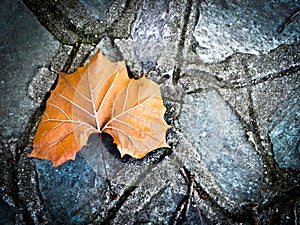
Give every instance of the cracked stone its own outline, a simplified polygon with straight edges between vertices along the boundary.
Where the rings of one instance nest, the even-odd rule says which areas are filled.
[[[11,3],[5,2],[0,10],[2,25],[1,39],[3,68],[6,76],[2,76],[0,82],[1,121],[0,126],[6,128],[6,122],[14,129],[2,130],[0,145],[0,204],[8,215],[2,222],[14,224],[106,224],[110,223],[121,224],[174,224],[176,218],[188,224],[265,224],[290,224],[299,218],[299,139],[297,134],[299,125],[299,43],[299,15],[279,33],[275,30],[300,6],[297,1],[265,2],[254,1],[248,2],[225,0],[219,1],[158,1],[158,5],[147,1],[105,0],[73,0],[65,2],[51,1],[45,4],[40,1],[24,0],[37,18],[19,1]],[[159,84],[167,110],[166,121],[173,126],[167,133],[167,140],[173,149],[159,149],[138,160],[126,156],[121,159],[109,136],[103,136],[104,145],[100,145],[98,135],[91,136],[87,145],[77,154],[76,161],[70,161],[56,169],[47,161],[26,158],[32,148],[32,140],[37,124],[37,114],[28,125],[29,118],[44,99],[55,79],[57,71],[73,71],[84,64],[99,46],[113,61],[124,59],[133,76],[138,79],[145,70],[148,77]],[[192,174],[194,193],[189,193],[191,185],[180,172],[183,167]],[[112,190],[118,196],[112,201],[105,174],[103,157],[105,161]],[[185,220],[183,215],[189,195],[191,203]],[[61,42],[60,46],[41,25],[38,20]],[[33,129],[24,132],[26,126]]]
[[[199,45],[196,50],[201,60],[208,63],[219,62],[236,52],[255,54],[259,54],[266,53],[282,44],[290,44],[299,42],[300,31],[299,27],[300,19],[295,19],[291,24],[287,25],[282,33],[278,32],[279,28],[285,21],[299,6],[299,2],[295,0],[286,2],[284,1],[277,2],[269,1],[244,1],[240,0],[236,1],[231,0],[221,1],[210,0],[203,2],[199,5],[200,16],[194,32],[195,39]]]
[[[222,189],[225,195],[231,199],[238,202],[249,201],[256,201],[259,197],[257,192],[260,187],[263,175],[263,166],[262,161],[251,144],[245,139],[245,132],[239,121],[216,91],[208,91],[200,94],[196,94],[186,95],[183,100],[183,103],[177,126],[183,133],[186,137],[195,147],[203,162],[207,165],[208,169],[214,178],[216,182]]]

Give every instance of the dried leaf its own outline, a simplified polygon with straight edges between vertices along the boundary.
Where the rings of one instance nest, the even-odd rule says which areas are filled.
[[[58,83],[55,89],[51,91],[51,95],[46,104],[46,109],[39,125],[33,141],[34,149],[28,157],[33,157],[51,160],[54,166],[58,166],[71,159],[75,159],[76,154],[87,142],[89,136],[93,133],[100,133],[105,132],[110,134],[113,138],[122,156],[128,154],[136,158],[142,158],[149,152],[161,147],[169,147],[165,140],[165,133],[169,127],[164,120],[165,108],[161,96],[159,86],[154,82],[143,77],[139,80],[129,79],[124,61],[115,63],[111,62],[99,51],[97,53],[86,66],[80,68],[72,74],[59,73]]]

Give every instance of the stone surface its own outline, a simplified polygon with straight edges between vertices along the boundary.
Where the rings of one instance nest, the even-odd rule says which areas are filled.
[[[1,4],[1,21],[0,44],[2,49],[0,54],[2,66],[0,86],[0,110],[1,120],[0,124],[2,136],[6,138],[15,137],[20,137],[24,132],[28,124],[30,117],[35,110],[36,102],[32,101],[27,92],[28,86],[38,69],[49,65],[49,61],[56,53],[60,43],[42,26],[38,22],[34,16],[21,1],[3,1]]]
[[[132,30],[133,44],[133,50],[137,59],[137,60],[141,62],[145,70],[148,71],[154,67],[157,61],[163,52],[165,47],[164,45],[166,37],[165,36],[169,34],[168,30],[166,28],[167,21],[170,19],[171,14],[168,14],[169,8],[169,1],[160,0],[162,1],[144,1],[143,7],[140,8]]]
[[[216,91],[209,91],[199,94],[192,94],[184,97],[180,115],[178,119],[179,124],[176,126],[195,147],[203,162],[207,165],[208,169],[213,176],[216,182],[223,190],[226,195],[231,199],[238,202],[249,201],[256,201],[259,197],[258,191],[260,187],[263,175],[263,170],[262,161],[251,144],[246,139],[245,131],[237,118]]]
[[[12,207],[8,205],[8,204],[1,200],[0,203],[1,212],[0,213],[0,222],[1,224],[10,225],[14,225],[15,223],[15,209]]]
[[[96,18],[102,21],[106,19],[106,15],[109,9],[113,3],[115,1],[111,0],[80,0],[80,3],[84,5],[86,9],[88,9],[91,14],[92,15]]]
[[[284,168],[288,168],[300,171],[300,122],[300,114],[299,101],[300,103],[299,95],[300,87],[298,87],[288,98],[286,101],[284,101],[273,115],[272,122],[273,125],[271,129],[270,136],[271,141],[273,144],[274,156],[276,160],[280,167]]]
[[[278,34],[277,29],[300,6],[296,1],[267,2],[217,1],[182,0],[178,1],[157,1],[157,5],[150,1],[100,0],[43,1],[37,0],[23,0],[28,9],[21,2],[3,3],[0,13],[3,18],[1,42],[5,72],[0,79],[9,83],[2,83],[0,114],[5,123],[13,124],[16,131],[2,129],[0,136],[0,205],[8,216],[4,219],[0,212],[0,221],[9,224],[225,224],[298,224],[300,215],[300,174],[298,169],[299,139],[299,74],[300,68],[299,15]],[[164,119],[172,126],[166,137],[171,149],[164,148],[151,152],[144,158],[139,160],[126,156],[121,158],[110,136],[102,135],[103,145],[97,135],[92,135],[87,145],[77,154],[76,159],[54,169],[48,161],[27,158],[32,149],[32,141],[50,89],[55,82],[57,71],[71,72],[87,63],[98,47],[114,62],[125,58],[130,76],[137,78],[146,72],[146,76],[159,84],[167,111]],[[31,70],[22,76],[17,76],[15,70],[24,70],[24,65],[31,65]],[[19,113],[16,120],[5,113],[7,109]],[[21,62],[14,70],[7,69],[16,62]],[[30,43],[31,38],[38,38],[43,42]],[[20,115],[22,104],[29,110]],[[22,49],[22,57],[18,56],[16,49]],[[20,91],[11,93],[2,87]],[[107,168],[107,178],[104,169],[104,162]]]
[[[256,54],[266,53],[282,44],[289,44],[299,42],[300,30],[299,25],[300,21],[296,18],[291,24],[287,25],[282,32],[278,32],[278,30],[288,17],[299,8],[299,2],[295,0],[291,1],[281,1],[277,2],[271,1],[241,1],[225,0],[219,1],[212,0],[203,2],[199,6],[200,16],[194,32],[195,39],[198,43],[197,52],[201,60],[205,62],[216,62],[221,61],[234,53],[238,52]]]

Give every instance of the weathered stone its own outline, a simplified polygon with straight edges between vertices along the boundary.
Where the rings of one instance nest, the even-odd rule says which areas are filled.
[[[41,67],[36,74],[32,79],[29,85],[28,89],[28,93],[29,95],[35,103],[39,104],[43,101],[46,94],[51,88],[51,87],[56,79],[56,74],[52,72],[46,67]]]
[[[258,0],[254,1],[235,1],[229,0],[219,1],[212,0],[203,2],[199,6],[200,13],[199,20],[194,33],[195,38],[198,43],[196,50],[201,60],[205,62],[216,62],[221,61],[236,52],[256,54],[266,53],[282,44],[298,43],[300,34],[299,25],[299,20],[295,20],[291,23],[280,33],[278,30],[285,21],[299,6],[298,2],[295,0],[287,2],[283,1],[278,2],[266,1],[263,2]]]
[[[17,131],[20,121],[29,128],[26,131],[19,131],[18,138],[0,138],[0,205],[4,207],[9,216],[5,223],[24,224],[272,224],[280,221],[281,224],[297,223],[300,199],[298,160],[299,44],[278,46],[281,43],[293,43],[299,39],[298,16],[279,33],[276,30],[296,9],[296,2],[195,1],[194,0],[157,1],[157,4],[148,1],[102,0],[51,1],[23,0],[36,15],[36,19],[20,2],[3,4],[1,15],[6,15],[2,27],[11,34],[17,30],[17,35],[0,34],[7,65],[21,61],[15,69],[39,62],[28,76],[17,76],[7,68],[1,80],[11,83],[2,83],[0,94],[7,92],[2,87],[10,87],[14,83],[23,85],[18,86],[19,96],[26,96],[23,103],[29,109],[24,115],[30,115],[37,110],[32,120],[23,118],[24,111],[20,110],[20,101],[1,101],[0,116],[11,121]],[[99,142],[99,135],[91,135],[88,144],[77,154],[76,161],[70,161],[55,169],[48,161],[30,159],[26,156],[31,152],[33,135],[45,103],[42,103],[55,80],[57,71],[71,72],[88,61],[98,47],[113,61],[125,59],[130,75],[136,78],[146,71],[147,77],[158,83],[167,109],[165,121],[174,126],[167,132],[167,141],[173,149],[158,149],[139,161],[126,155],[122,159],[110,136],[102,135],[103,145]],[[23,58],[17,61],[9,57],[19,57],[9,49],[17,45],[26,55],[34,49],[38,49],[37,58]],[[63,43],[59,48],[57,42],[51,39],[49,42],[40,37],[40,25],[37,19]],[[14,112],[23,112],[18,121],[1,113],[11,108]],[[117,196],[113,200],[106,179],[109,179],[112,190]],[[22,29],[30,17],[35,25]],[[40,39],[48,55],[40,54]],[[16,15],[27,15],[15,24],[11,18],[20,18]],[[33,45],[27,38],[36,35],[36,41]],[[108,177],[105,176],[104,164],[107,166]],[[210,39],[204,46],[205,37]],[[14,17],[7,16],[11,10]],[[239,31],[248,29],[248,33]]]
[[[281,104],[277,109],[273,115],[271,119],[272,123],[270,134],[271,141],[273,144],[274,157],[280,167],[300,171],[300,130],[299,132],[300,124],[300,104],[299,106],[300,98],[300,86],[288,97],[288,99]]]
[[[168,16],[169,6],[169,1],[160,0],[155,2],[145,1],[142,8],[141,7],[138,13],[137,18],[132,29],[133,44],[133,49],[138,60],[138,61],[142,63],[144,70],[148,71],[154,67],[158,59],[161,55],[164,50],[165,46],[164,40],[165,30],[166,23],[170,16],[170,13]]]
[[[157,220],[162,213],[165,216],[157,223],[162,224],[169,224],[174,212],[175,212],[177,203],[181,200],[186,192],[183,184],[182,186],[183,177],[180,176],[178,172],[178,165],[174,164],[174,162],[168,158],[157,164],[151,165],[144,175],[141,181],[134,190],[129,196],[127,200],[118,211],[116,215],[112,222],[116,224],[132,223],[137,222],[141,220],[140,215],[145,216],[144,213],[145,209],[152,203],[154,207],[152,213],[156,215],[153,217]],[[161,201],[170,201],[176,204],[157,205],[157,202],[150,202],[157,196],[161,197]],[[160,196],[166,191],[169,191],[169,195]],[[126,213],[131,210],[130,214]]]
[[[294,72],[299,68],[300,56],[299,51],[300,47],[299,43],[294,45],[287,45],[281,46],[275,49],[271,52],[267,54],[256,55],[244,54],[235,54],[231,56],[224,61],[220,63],[208,65],[207,68],[214,77],[219,81],[219,85],[223,88],[227,88],[234,89],[246,87],[254,85],[277,77],[281,77],[290,74]]]
[[[100,49],[101,52],[108,57],[110,61],[115,62],[121,61],[125,59],[120,51],[117,46],[116,47],[112,39],[108,37],[104,37],[98,44],[95,48],[93,52],[92,51],[91,56],[93,55]]]
[[[210,84],[219,87],[220,93],[224,98],[236,111],[241,118],[246,122],[250,124],[251,118],[251,101],[253,100],[254,107],[257,112],[259,119],[258,123],[266,128],[263,133],[266,133],[268,120],[268,112],[274,111],[274,109],[278,103],[284,99],[286,95],[285,92],[290,93],[290,89],[293,90],[297,85],[297,75],[293,75],[299,68],[300,57],[299,50],[299,45],[287,45],[279,47],[268,54],[257,55],[241,54],[235,54],[219,64],[212,64],[206,67],[210,76]],[[198,85],[205,86],[209,86],[203,82],[208,79],[204,77],[201,83],[200,81],[192,82],[196,80],[194,79],[190,82],[193,86]],[[202,76],[203,72],[198,71],[199,77]],[[194,76],[189,75],[189,79],[194,78]],[[289,78],[280,78],[282,77],[291,77]],[[185,79],[184,75],[181,80]],[[262,110],[265,106],[266,110]],[[191,91],[195,90],[194,87]],[[280,89],[281,91],[275,90]]]
[[[183,63],[184,57],[182,52],[177,54],[181,44],[183,46],[186,32],[182,33],[180,29],[186,29],[187,24],[190,13],[191,3],[190,1],[162,1],[154,2],[144,1],[141,5],[138,11],[137,17],[133,25],[131,32],[132,39],[115,40],[116,45],[119,47],[124,56],[132,67],[133,71],[147,72],[156,67],[160,68],[161,71],[166,72],[172,70],[179,64],[178,67]]]
[[[281,104],[289,98],[294,90],[296,90],[299,86],[299,72],[294,74],[289,74],[289,76],[280,77],[275,79],[272,79],[256,85],[251,88],[252,92],[251,97],[252,95],[253,107],[254,111],[257,117],[257,123],[259,127],[260,133],[261,138],[267,140],[269,133],[269,129],[271,126],[275,126],[275,124],[272,125],[274,119],[275,119],[273,115],[277,109],[282,108]],[[282,118],[276,118],[280,120],[284,118]]]
[[[176,127],[181,130],[186,137],[195,147],[203,162],[207,165],[208,169],[214,178],[216,183],[222,188],[223,193],[232,200],[237,202],[250,201],[256,201],[259,196],[258,192],[263,174],[262,161],[254,149],[245,137],[245,132],[238,120],[216,91],[208,91],[203,93],[187,95],[184,97],[180,116],[178,120],[179,124]]]
[[[24,3],[35,13],[42,24],[50,30],[53,35],[64,44],[74,44],[79,41],[84,42],[92,43],[100,39],[100,35],[106,28],[105,26],[101,26],[100,22],[98,21],[92,16],[88,12],[79,1],[74,0],[66,2],[64,1],[47,1],[47,2],[32,0],[24,0]]]
[[[72,73],[78,69],[78,67],[84,66],[84,63],[89,56],[92,51],[94,48],[95,47],[88,44],[81,44],[76,50],[76,55],[73,56],[71,65],[69,65],[69,68],[65,71],[68,73]]]
[[[80,0],[80,1],[91,14],[92,15],[96,18],[101,21],[103,21],[106,19],[106,15],[112,4],[113,4],[114,0],[92,0],[94,1],[86,0]]]
[[[0,103],[1,107],[0,114],[2,118],[0,122],[1,132],[4,138],[15,137],[20,137],[24,132],[29,120],[35,109],[36,103],[31,100],[27,93],[28,85],[31,81],[36,71],[40,68],[49,65],[49,61],[57,52],[59,44],[50,34],[47,30],[38,23],[35,18],[22,2],[18,1],[3,1],[1,5],[0,44],[2,48],[0,56],[1,57],[2,73],[0,84]]]

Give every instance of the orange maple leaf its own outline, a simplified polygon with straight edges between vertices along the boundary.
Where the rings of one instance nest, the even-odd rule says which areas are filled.
[[[166,110],[163,104],[159,86],[155,83],[144,76],[140,80],[129,79],[124,61],[113,63],[99,51],[98,51],[88,64],[71,74],[59,73],[58,82],[56,88],[51,91],[51,95],[46,104],[46,109],[36,132],[33,142],[34,149],[29,156],[44,159],[51,160],[54,166],[58,166],[71,159],[75,159],[76,154],[83,146],[87,144],[88,137],[93,133],[100,133],[105,132],[110,134],[113,138],[122,156],[128,154],[136,158],[142,158],[149,152],[161,147],[169,147],[165,140],[165,135],[167,130],[170,126],[165,122],[163,117]]]

